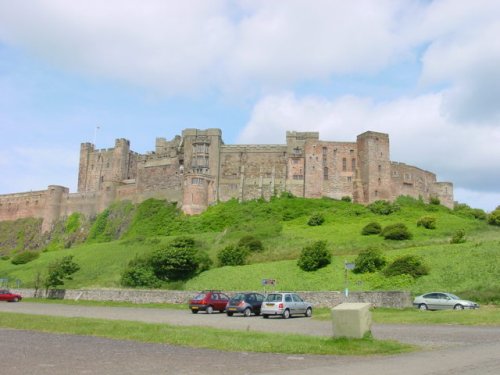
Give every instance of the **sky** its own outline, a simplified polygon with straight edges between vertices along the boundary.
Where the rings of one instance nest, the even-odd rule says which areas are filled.
[[[225,144],[284,144],[287,130],[319,132],[321,141],[355,141],[357,135],[369,130],[390,134],[391,159],[434,172],[439,180],[453,182],[455,200],[490,212],[500,205],[500,3],[496,0],[186,0],[89,0],[76,2],[63,0],[0,0],[0,194],[41,190],[52,184],[66,186],[76,193],[80,143],[91,142],[98,148],[112,148],[117,137],[129,139],[133,150],[142,154],[154,150],[156,137],[172,138],[186,128],[221,128]]]

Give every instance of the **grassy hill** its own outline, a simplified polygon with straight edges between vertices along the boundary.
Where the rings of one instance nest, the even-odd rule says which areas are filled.
[[[265,201],[238,202],[232,201],[211,207],[202,215],[191,217],[183,215],[173,205],[157,200],[148,200],[136,206],[126,202],[115,205],[100,215],[91,224],[75,215],[59,226],[58,232],[46,238],[40,257],[26,264],[16,265],[11,263],[12,257],[23,248],[13,240],[8,257],[5,246],[0,264],[0,278],[19,279],[28,287],[34,284],[36,273],[45,271],[49,263],[65,255],[72,255],[81,268],[65,286],[69,288],[120,287],[120,277],[130,260],[153,252],[157,246],[167,243],[180,234],[194,237],[198,246],[207,252],[214,263],[212,268],[184,282],[162,283],[164,288],[195,290],[209,288],[232,290],[261,289],[260,281],[265,278],[277,279],[279,289],[296,290],[340,290],[344,288],[344,261],[353,262],[359,252],[369,247],[379,247],[389,261],[401,255],[412,254],[421,256],[430,269],[429,275],[416,279],[407,276],[385,277],[381,273],[365,274],[349,274],[349,290],[387,290],[404,289],[417,293],[432,290],[446,290],[465,296],[479,296],[483,300],[500,300],[500,228],[487,224],[484,213],[462,205],[453,210],[404,197],[398,198],[397,205],[400,209],[388,215],[375,214],[367,207],[343,201],[284,197]],[[247,233],[261,239],[265,251],[252,253],[244,266],[217,267],[217,254],[222,248],[235,243]],[[303,272],[297,265],[297,259],[303,247],[317,240],[325,240],[333,256],[331,265],[314,272]],[[362,236],[361,231],[366,224],[375,221],[384,226],[400,222],[405,223],[413,235],[412,240],[398,241],[385,240],[382,236]],[[436,218],[436,229],[431,230],[416,226],[417,221],[425,215]],[[465,230],[467,241],[461,244],[450,244],[450,239],[458,229]],[[310,226],[306,223],[313,214],[320,214],[326,219],[321,226]],[[2,229],[5,224],[0,222],[0,243],[8,243],[1,238],[7,232],[12,237],[13,230]]]

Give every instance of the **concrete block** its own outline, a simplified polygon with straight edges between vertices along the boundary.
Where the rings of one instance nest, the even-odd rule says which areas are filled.
[[[368,331],[370,333],[372,321],[370,309],[371,304],[367,303],[342,303],[332,309],[333,335],[335,337],[362,338]]]

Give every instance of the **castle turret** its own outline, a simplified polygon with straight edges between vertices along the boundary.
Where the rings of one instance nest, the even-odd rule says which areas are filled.
[[[88,190],[88,186],[89,172],[91,156],[95,152],[94,144],[86,142],[88,143],[82,143],[80,149],[79,173],[78,178],[78,192],[85,192]]]
[[[61,186],[53,185],[49,185],[47,192],[47,201],[44,216],[43,218],[42,231],[45,232],[51,229],[53,222],[59,219],[61,215],[61,211],[63,203],[64,198],[69,194],[69,189],[65,187]]]

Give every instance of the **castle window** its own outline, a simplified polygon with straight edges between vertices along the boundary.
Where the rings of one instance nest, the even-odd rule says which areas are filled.
[[[350,151],[350,155],[354,155],[354,150],[351,149]]]
[[[378,192],[379,191],[375,190],[374,194],[377,198],[378,194]]]
[[[378,165],[378,171],[381,172],[382,172],[382,166],[380,165]]]
[[[296,155],[300,155],[301,153],[301,149],[298,147],[297,147],[293,149],[293,154]]]
[[[328,178],[328,169],[326,166],[323,170],[324,174],[324,179],[327,180]]]
[[[191,182],[193,186],[194,185],[201,185],[203,184],[203,180],[200,178],[192,178]]]
[[[101,176],[100,179],[101,182],[104,182],[104,176]],[[52,192],[51,191],[51,193],[52,193]]]
[[[303,180],[304,178],[304,176],[302,175],[293,175],[293,179],[296,180]]]
[[[351,161],[351,167],[352,171],[355,171],[356,169],[356,160],[354,157]]]
[[[378,178],[378,185],[381,185],[381,178]]]
[[[342,169],[343,171],[347,171],[347,160],[348,159],[344,158],[342,160]]]
[[[347,179],[348,182],[352,182],[352,177],[350,176],[348,176]]]
[[[108,162],[107,161],[106,168],[109,168],[110,167],[110,163]]]
[[[327,148],[325,147],[323,147],[322,150],[324,156],[326,157],[327,153]]]

